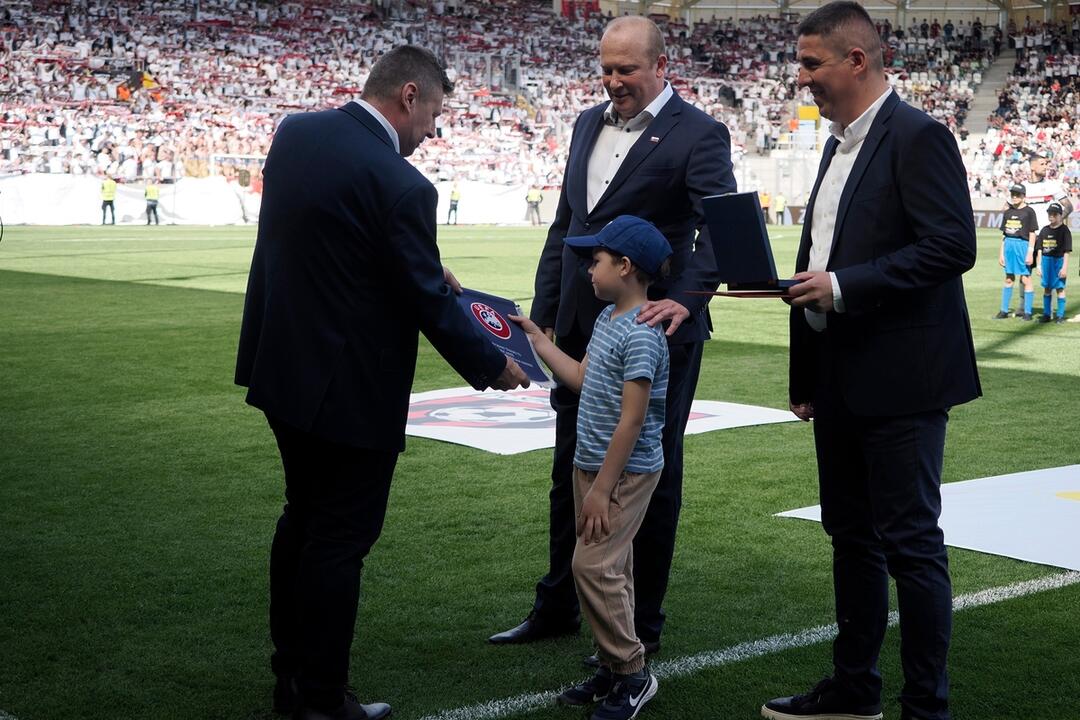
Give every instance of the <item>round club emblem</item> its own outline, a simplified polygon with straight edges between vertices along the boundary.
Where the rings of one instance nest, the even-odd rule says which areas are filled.
[[[502,340],[508,340],[511,334],[511,330],[509,322],[502,317],[498,312],[486,304],[475,302],[471,304],[471,310],[476,319],[480,321],[484,328],[496,337]]]

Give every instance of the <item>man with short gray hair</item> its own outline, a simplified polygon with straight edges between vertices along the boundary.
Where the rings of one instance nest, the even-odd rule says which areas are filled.
[[[289,116],[279,125],[265,163],[262,207],[246,297],[235,380],[248,388],[247,402],[263,411],[275,436],[284,468],[286,503],[274,534],[270,562],[270,620],[275,676],[274,709],[300,720],[373,720],[391,713],[385,703],[362,704],[346,689],[363,560],[381,533],[394,466],[401,451],[420,331],[473,388],[511,389],[530,384],[520,367],[497,350],[466,318],[453,294],[461,287],[442,265],[436,243],[436,188],[405,160],[425,138],[433,137],[445,93],[453,88],[436,56],[424,49],[408,45],[391,50],[376,63],[361,98],[335,110]]]

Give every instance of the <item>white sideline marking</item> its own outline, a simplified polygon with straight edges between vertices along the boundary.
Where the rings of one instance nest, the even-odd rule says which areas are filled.
[[[836,634],[835,623],[812,628],[796,633],[783,634],[735,645],[728,648],[651,664],[653,674],[659,679],[685,676],[704,670],[832,640]],[[554,705],[554,699],[564,688],[551,691],[525,694],[440,712],[425,717],[420,720],[493,720]],[[1080,583],[1080,572],[1068,572],[1004,586],[996,587],[955,597],[953,601],[954,613]],[[889,614],[889,626],[898,624],[898,614],[894,611]]]

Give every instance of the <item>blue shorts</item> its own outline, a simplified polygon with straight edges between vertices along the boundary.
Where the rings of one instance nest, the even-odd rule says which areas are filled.
[[[1026,258],[1029,245],[1027,241],[1018,238],[1006,237],[1004,240],[1004,245],[1005,273],[1009,275],[1030,275],[1031,271],[1025,263]]]
[[[1042,282],[1042,286],[1047,289],[1054,290],[1063,290],[1066,286],[1066,280],[1059,276],[1061,268],[1064,263],[1064,257],[1049,257],[1044,255],[1041,260]]]

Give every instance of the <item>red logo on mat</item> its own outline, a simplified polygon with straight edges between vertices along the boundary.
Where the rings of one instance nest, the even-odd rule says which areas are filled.
[[[476,319],[480,321],[484,328],[496,337],[502,340],[510,339],[511,333],[511,328],[509,322],[502,317],[498,312],[486,304],[475,302],[471,304],[471,310]]]

